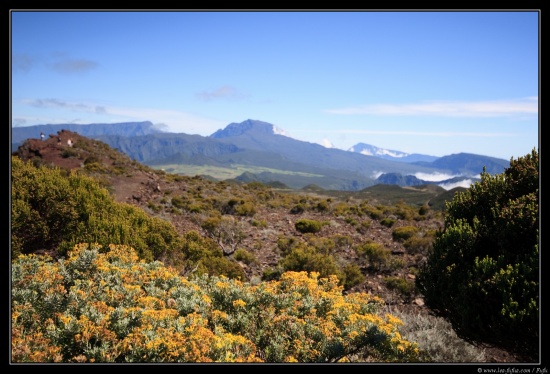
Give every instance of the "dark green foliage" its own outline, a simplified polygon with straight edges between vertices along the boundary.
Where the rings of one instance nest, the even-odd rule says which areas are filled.
[[[318,203],[316,207],[317,210],[321,212],[325,212],[329,210],[330,208],[330,203],[326,200],[318,202]]]
[[[427,305],[449,318],[460,334],[471,339],[489,342],[537,356],[538,352],[539,310],[539,173],[539,153],[534,149],[532,153],[512,161],[504,173],[492,176],[482,170],[481,181],[474,184],[465,192],[456,194],[453,200],[448,204],[444,230],[437,233],[427,262],[417,277],[417,287],[424,294]]]
[[[62,151],[61,155],[63,158],[76,157],[78,156],[78,152],[75,150],[71,148],[68,148]]]
[[[396,221],[394,219],[385,217],[380,221],[380,225],[381,224],[389,228],[390,228],[394,225]]]
[[[300,203],[296,205],[290,210],[291,215],[292,214],[299,214],[303,213],[306,209],[306,208],[305,204],[301,203]]]
[[[361,270],[357,264],[350,264],[345,265],[342,270],[343,274],[344,282],[344,289],[347,290],[365,281],[365,277],[362,273]]]
[[[418,214],[422,216],[426,215],[429,211],[430,209],[428,205],[424,205],[420,207],[418,211]]]
[[[81,242],[98,243],[106,248],[112,243],[129,245],[135,249],[143,259],[152,260],[164,255],[177,245],[179,238],[173,225],[166,221],[150,217],[143,211],[130,205],[114,202],[106,189],[100,187],[98,183],[91,178],[73,173],[66,177],[60,169],[44,167],[37,168],[31,163],[26,163],[16,157],[12,157],[12,196],[11,226],[12,254],[15,258],[21,253],[32,253],[38,250],[53,250],[62,255],[76,244]]]
[[[301,219],[295,222],[295,229],[302,233],[316,233],[320,231],[322,227],[322,223],[318,221],[314,220],[306,219]]]
[[[276,280],[280,279],[281,276],[283,272],[284,271],[280,268],[268,268],[263,271],[261,279],[263,281],[269,281]]]

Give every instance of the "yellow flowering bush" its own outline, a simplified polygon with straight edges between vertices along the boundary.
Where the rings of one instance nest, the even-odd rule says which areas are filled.
[[[140,261],[133,248],[123,245],[110,245],[109,251],[101,251],[100,244],[77,244],[64,260],[55,261],[47,256],[23,255],[12,262],[12,299],[11,312],[12,362],[330,362],[372,361],[383,362],[412,362],[421,359],[416,343],[403,340],[399,332],[400,320],[394,316],[378,313],[383,301],[377,297],[361,293],[344,295],[336,277],[320,278],[318,273],[285,272],[279,280],[254,285],[225,277],[204,275],[188,278],[180,276],[177,271],[158,262]]]

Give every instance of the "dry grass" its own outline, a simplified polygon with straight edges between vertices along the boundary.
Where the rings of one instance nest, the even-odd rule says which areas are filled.
[[[458,337],[450,323],[443,318],[427,314],[422,314],[415,312],[408,312],[392,310],[391,313],[405,322],[400,331],[404,339],[417,342],[421,350],[423,350],[429,358],[430,362],[443,363],[459,363],[486,362],[485,349],[477,347]]]

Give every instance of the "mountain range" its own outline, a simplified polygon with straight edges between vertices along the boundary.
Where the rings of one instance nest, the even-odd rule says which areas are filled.
[[[16,149],[27,138],[39,138],[41,131],[51,137],[61,130],[69,130],[90,138],[100,140],[143,164],[169,172],[190,175],[207,175],[215,179],[251,179],[266,183],[280,183],[294,189],[312,186],[328,190],[354,191],[378,184],[394,184],[402,186],[414,186],[426,184],[457,185],[477,180],[484,167],[489,174],[502,173],[510,161],[487,156],[463,153],[440,157],[382,149],[369,144],[359,143],[347,150],[328,148],[318,144],[297,140],[284,135],[284,131],[267,122],[249,119],[240,123],[232,123],[208,136],[164,132],[148,121],[108,124],[96,124],[80,125],[72,124],[40,125],[12,128],[11,137],[12,149]],[[437,175],[446,176],[434,181]]]

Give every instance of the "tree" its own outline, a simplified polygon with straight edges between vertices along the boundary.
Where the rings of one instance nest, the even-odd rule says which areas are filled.
[[[510,166],[503,173],[492,176],[483,170],[480,181],[475,183],[466,191],[455,195],[452,201],[448,203],[444,229],[436,233],[433,247],[424,266],[417,277],[417,287],[424,294],[427,305],[449,319],[459,334],[466,338],[495,344],[534,356],[538,356],[539,329],[539,153],[534,149],[531,153],[510,162]]]

